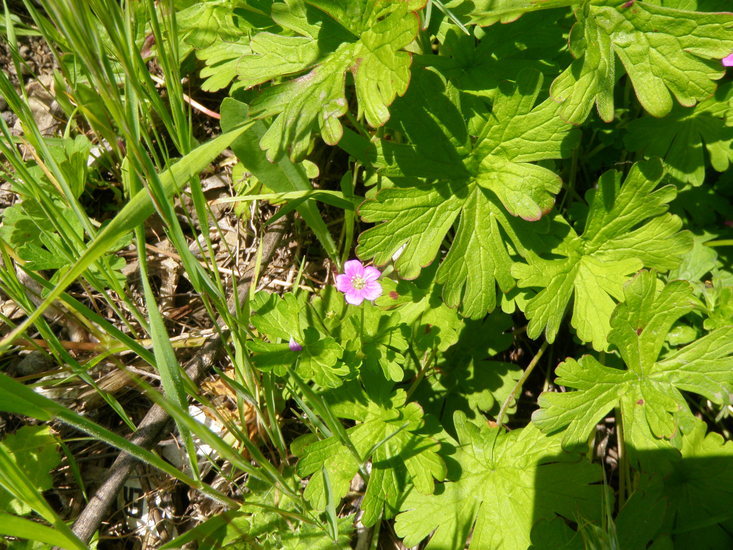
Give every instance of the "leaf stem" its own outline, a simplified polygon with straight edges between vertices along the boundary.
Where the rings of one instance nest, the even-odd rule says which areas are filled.
[[[508,409],[512,402],[515,402],[522,387],[538,363],[548,346],[548,342],[545,341],[533,358],[525,370],[522,376],[515,385],[511,393],[507,396],[500,409],[497,419],[497,426],[500,427],[504,424],[503,419]]]
[[[630,466],[626,452],[622,414],[620,408],[616,407],[615,411],[616,427],[616,433],[618,452],[619,486],[619,507],[623,506],[627,500],[629,488],[630,472]]]
[[[411,347],[408,347],[408,350],[417,366],[418,366],[418,373],[408,389],[406,395],[406,401],[408,401],[413,393],[417,388],[424,378],[431,365],[433,362],[435,355],[433,350],[425,362],[421,364]]]
[[[733,239],[724,239],[720,240],[717,240],[705,242],[704,245],[710,247],[712,247],[733,246]]]

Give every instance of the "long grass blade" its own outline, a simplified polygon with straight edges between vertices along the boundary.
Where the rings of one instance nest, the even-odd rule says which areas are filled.
[[[268,161],[258,143],[268,128],[263,121],[257,121],[249,130],[232,143],[232,149],[248,171],[267,187],[276,193],[298,191],[312,191],[312,186],[301,167],[293,163],[286,157],[273,164]],[[319,211],[312,202],[304,202],[298,206],[297,210],[318,239],[331,259],[338,262],[338,253],[336,245]],[[221,108],[221,120],[222,128],[225,132],[239,122],[247,119],[248,111],[247,105],[232,98],[228,98],[223,101]]]
[[[101,231],[77,261],[61,279],[55,287],[33,313],[22,323],[0,341],[0,354],[5,353],[14,340],[24,333],[63,292],[70,285],[97,259],[105,253],[121,236],[135,226],[145,221],[154,212],[154,206],[150,195],[144,190],[137,193],[109,224]],[[198,147],[160,175],[160,180],[166,192],[169,196],[181,190],[187,181],[206,167],[228,146],[254,124],[248,121],[242,126],[224,134]]]

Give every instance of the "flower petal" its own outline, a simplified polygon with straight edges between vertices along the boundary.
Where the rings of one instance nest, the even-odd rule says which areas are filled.
[[[364,272],[364,267],[362,263],[358,260],[350,260],[344,263],[344,274],[345,274],[352,278],[356,276],[362,277]]]
[[[733,66],[733,53],[722,59],[722,62],[723,66],[729,67]]]
[[[289,343],[289,347],[290,351],[295,351],[293,352],[302,351],[303,347],[292,337],[291,336]]]
[[[363,290],[358,290],[354,289],[354,290],[346,293],[345,296],[346,302],[353,305],[360,305],[364,299]]]
[[[352,277],[346,274],[341,274],[336,276],[336,288],[340,291],[346,293],[350,291],[354,290],[352,282]]]
[[[370,266],[364,268],[363,280],[367,282],[375,281],[381,276],[381,272],[375,267]]]
[[[382,295],[383,290],[380,284],[375,281],[369,281],[361,291],[364,298],[371,301],[375,300]]]

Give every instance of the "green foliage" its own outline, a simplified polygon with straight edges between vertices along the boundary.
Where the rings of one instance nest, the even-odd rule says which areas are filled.
[[[0,239],[6,242],[25,263],[26,268],[32,270],[60,270],[71,264],[87,246],[84,226],[64,197],[49,179],[48,167],[36,165],[27,167],[25,180],[15,180],[14,187],[23,200],[6,209],[3,215],[3,223],[0,229]],[[74,199],[78,199],[86,187],[89,174],[87,163],[92,145],[84,136],[78,136],[74,139],[45,138],[49,153],[70,186]],[[104,258],[107,267],[122,284],[125,278],[121,271],[126,265],[124,258],[113,256]],[[123,234],[109,251],[113,252],[129,243],[130,234]],[[95,265],[89,269],[93,275],[100,277],[100,269]],[[56,271],[56,279],[62,275],[64,271]]]
[[[268,10],[268,1],[253,2],[244,2],[237,0],[224,0],[220,1],[196,2],[176,15],[181,36],[185,42],[194,52],[197,58],[203,61],[207,67],[202,69],[200,75],[204,80],[200,88],[206,91],[217,91],[229,85],[237,77],[239,61],[252,52],[249,44],[250,33],[259,29],[275,26],[271,19],[258,13],[259,10]]]
[[[30,92],[0,73],[0,93],[21,119],[22,136],[0,123],[1,170],[20,199],[1,212],[0,288],[28,317],[2,334],[1,353],[40,337],[67,377],[96,387],[96,365],[149,363],[159,375],[161,389],[141,383],[146,395],[174,419],[192,464],[188,474],[117,433],[33,390],[57,384],[53,378],[13,378],[14,361],[2,362],[0,410],[48,424],[60,420],[226,505],[163,547],[344,548],[386,543],[435,549],[730,548],[733,529],[730,424],[733,402],[733,191],[733,86],[721,60],[733,53],[733,15],[725,0],[232,0],[148,2],[41,0],[25,6],[59,58],[54,90],[67,119],[63,137],[44,137],[35,124]],[[45,499],[59,461],[55,437],[45,425],[21,429],[0,443],[0,534],[61,547],[84,548],[70,530],[71,519]],[[223,340],[221,387],[233,406],[224,408],[186,377],[178,345],[168,340],[176,320],[159,303],[145,253],[150,233],[168,235],[198,312],[189,326],[215,328]],[[229,272],[216,268],[229,242],[220,207],[214,217],[198,176],[229,148],[235,154],[236,199],[250,207],[258,200],[274,200],[235,229],[253,252],[253,265]],[[293,267],[291,292],[254,291],[241,300],[235,272],[264,286],[280,278],[260,257],[257,237],[285,215],[295,220],[273,265]],[[381,297],[354,307],[331,284],[356,244],[356,255],[380,267]],[[83,319],[97,342],[62,343],[59,322],[41,317],[52,306]],[[98,224],[93,179],[128,202],[107,222]],[[185,409],[191,397],[219,416],[228,433],[221,437],[196,421]],[[123,279],[121,249],[134,229],[140,276]],[[5,14],[8,49],[17,74],[23,74],[11,14]],[[215,490],[198,459],[194,441],[207,445],[217,474]],[[197,123],[218,110],[224,134],[214,138]],[[132,425],[126,406],[99,389],[116,414]],[[176,197],[189,183],[194,212],[181,209]],[[64,293],[78,280],[90,299]],[[44,288],[38,304],[26,279]],[[155,228],[143,225],[157,212]]]
[[[314,189],[306,173],[305,163],[293,163],[285,156],[276,163],[268,162],[257,145],[267,130],[265,123],[258,120],[252,128],[237,139],[232,145],[232,149],[246,170],[271,191],[280,193],[292,191],[305,191]],[[329,256],[333,258],[337,256],[336,247],[323,219],[318,211],[315,202],[311,201],[300,205],[297,210],[318,238]],[[237,123],[247,116],[249,109],[247,105],[232,98],[227,98],[221,103],[221,120],[222,130],[228,131],[236,127]]]
[[[6,436],[0,444],[4,452],[10,455],[17,466],[26,475],[29,482],[39,491],[45,491],[52,487],[51,472],[59,465],[60,457],[58,450],[58,442],[48,427],[40,426],[24,426],[14,434]],[[19,493],[12,489],[12,482],[6,478],[0,481],[0,510],[19,515],[28,515],[32,510],[32,506],[19,498]]]
[[[682,223],[676,216],[666,213],[667,205],[675,196],[674,188],[668,185],[657,188],[664,175],[658,160],[633,166],[622,186],[619,172],[610,171],[601,176],[597,190],[590,190],[586,197],[589,207],[583,230],[580,236],[561,219],[557,219],[562,240],[547,252],[554,257],[546,259],[533,252],[527,254],[528,263],[515,263],[511,270],[522,288],[542,288],[526,302],[525,313],[530,320],[528,335],[534,339],[544,331],[549,342],[554,341],[569,303],[573,297],[573,312],[571,323],[582,340],[591,343],[596,350],[605,350],[608,344],[609,322],[616,300],[621,300],[623,283],[642,267],[666,271],[679,265],[680,258],[692,245],[690,235],[679,231]]]
[[[572,455],[562,453],[559,438],[544,435],[532,425],[508,433],[485,425],[480,427],[467,421],[460,412],[453,418],[458,436],[455,454],[451,457],[460,467],[460,477],[442,485],[435,494],[427,495],[412,491],[403,505],[404,512],[396,519],[396,530],[407,546],[413,546],[432,533],[427,549],[462,548],[470,536],[470,549],[500,548],[510,550],[520,550],[529,546],[531,528],[534,522],[558,514],[571,518],[581,513],[588,518],[597,518],[602,500],[602,486],[593,484],[601,479],[600,469]],[[542,493],[535,495],[533,488],[542,486]]]
[[[240,509],[227,511],[204,522],[163,546],[161,550],[180,548],[184,544],[195,542],[201,547],[212,548],[278,548],[284,550],[334,550],[350,548],[349,542],[353,526],[353,516],[339,518],[336,536],[311,519],[300,516],[297,503],[291,498],[267,484],[260,482],[248,483],[247,501]],[[287,473],[292,479],[292,471]]]
[[[388,394],[389,386],[383,386],[377,402],[357,383],[341,386],[337,395],[327,396],[327,401],[337,400],[332,407],[337,416],[357,421],[356,425],[346,431],[349,447],[335,435],[313,443],[311,435],[293,444],[293,451],[299,456],[298,473],[303,476],[313,475],[304,494],[317,510],[325,510],[329,498],[341,499],[346,493],[352,480],[365,460],[371,460],[367,488],[360,508],[365,512],[362,518],[364,525],[371,526],[383,516],[387,518],[394,516],[399,509],[406,491],[412,485],[419,493],[430,494],[434,487],[433,479],[442,480],[445,476],[445,466],[442,459],[437,453],[439,445],[436,441],[419,433],[423,426],[422,409],[415,403],[405,404],[406,396],[403,390]]]
[[[247,46],[248,51],[237,60],[236,73],[240,85],[248,88],[282,77],[298,76],[274,85],[258,96],[252,104],[252,116],[275,118],[260,142],[269,160],[275,160],[287,151],[293,160],[300,160],[310,149],[312,133],[319,131],[325,143],[337,144],[344,130],[339,119],[349,110],[345,87],[347,72],[352,74],[360,113],[371,126],[382,126],[389,118],[388,106],[407,90],[410,78],[411,54],[402,50],[413,41],[417,33],[419,21],[415,11],[425,3],[420,0],[411,0],[407,2],[377,2],[366,0],[343,2],[327,0],[290,0],[272,4],[271,20],[282,29],[283,34],[264,31],[253,35]],[[222,63],[222,56],[213,52],[213,63]]]
[[[675,321],[698,305],[692,294],[690,285],[682,281],[674,281],[659,289],[653,272],[644,271],[625,286],[625,301],[617,306],[612,317],[609,341],[618,351],[626,366],[624,370],[604,366],[592,356],[584,356],[578,361],[569,358],[557,370],[557,383],[578,390],[564,393],[544,393],[539,400],[541,408],[533,414],[533,422],[546,432],[565,429],[563,439],[566,444],[585,440],[599,420],[614,408],[619,408],[624,424],[625,439],[637,449],[656,448],[666,440],[672,440],[679,446],[681,436],[694,427],[694,417],[681,390],[699,394],[718,404],[726,404],[733,390],[733,326],[722,327],[686,346],[660,357],[667,334]]]
[[[512,246],[523,252],[525,244],[522,237],[529,233],[528,226],[510,217],[519,216],[527,220],[538,220],[551,209],[562,181],[551,171],[534,162],[566,156],[574,142],[575,133],[556,116],[557,105],[548,100],[533,108],[541,89],[542,77],[536,72],[522,72],[516,85],[502,87],[490,112],[481,100],[463,96],[432,73],[426,72],[413,86],[410,93],[395,106],[394,124],[415,143],[402,144],[384,141],[368,145],[354,135],[343,141],[346,150],[376,167],[379,172],[399,182],[404,177],[405,183],[383,190],[359,208],[364,221],[383,222],[361,234],[357,253],[382,265],[404,245],[395,265],[401,276],[410,279],[418,275],[421,268],[434,260],[446,235],[458,218],[458,226],[451,247],[437,271],[437,282],[444,283],[443,298],[452,307],[460,305],[462,314],[477,319],[496,306],[495,285],[506,293],[515,285],[510,273],[511,261],[502,230],[508,235]],[[435,133],[427,134],[424,128],[433,128]],[[476,261],[465,262],[467,256]]]
[[[719,87],[715,95],[701,102],[694,108],[675,107],[667,118],[660,119],[647,116],[630,122],[624,142],[630,150],[642,152],[647,156],[663,158],[669,175],[682,182],[698,186],[702,184],[705,178],[705,170],[704,147],[708,154],[712,168],[719,172],[726,172],[733,157],[733,129],[729,124],[733,119],[733,87],[728,83]]]
[[[464,15],[468,17],[471,23],[478,25],[491,25],[497,22],[506,23],[514,22],[518,18],[524,14],[539,10],[570,6],[578,3],[578,0],[546,0],[540,3],[530,0],[455,0],[447,3],[448,7],[455,10],[456,14]]]
[[[663,542],[674,548],[694,547],[705,548],[723,548],[733,542],[729,529],[733,513],[717,504],[731,500],[730,483],[731,474],[730,463],[733,445],[714,433],[706,433],[706,425],[700,421],[695,421],[694,427],[683,440],[681,449],[677,452],[666,455],[666,460],[656,461],[654,471],[644,472],[635,491],[620,511],[616,524],[619,543],[624,548],[645,548],[651,542]]]
[[[693,12],[658,6],[648,2],[622,2],[618,0],[584,1],[576,11],[578,22],[570,33],[569,49],[577,59],[552,83],[551,96],[563,104],[560,116],[565,120],[579,124],[586,119],[595,102],[601,120],[610,121],[614,118],[614,88],[617,80],[616,57],[620,60],[632,84],[640,105],[654,117],[663,117],[670,113],[674,104],[672,96],[683,106],[691,106],[713,94],[716,88],[714,81],[720,79],[725,71],[718,61],[733,51],[733,14]]]
[[[340,360],[344,349],[332,338],[319,332],[315,327],[308,326],[305,311],[305,295],[298,298],[291,294],[286,295],[282,298],[274,294],[258,293],[251,305],[253,315],[252,322],[260,333],[267,336],[270,342],[254,340],[250,341],[250,348],[255,354],[255,362],[260,369],[275,369],[276,374],[285,375],[288,367],[295,365],[299,375],[308,380],[313,380],[323,387],[338,387],[342,382],[340,377],[348,374],[349,370]],[[288,347],[291,337],[303,347],[302,351],[293,351]],[[278,338],[286,343],[277,343]]]

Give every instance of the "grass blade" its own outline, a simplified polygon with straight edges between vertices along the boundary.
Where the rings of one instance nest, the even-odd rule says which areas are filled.
[[[274,164],[268,161],[259,146],[260,139],[267,129],[265,123],[257,120],[250,130],[241,135],[232,145],[232,149],[247,170],[268,188],[277,193],[297,191],[313,191],[312,186],[301,167],[291,162],[286,156]],[[297,210],[314,233],[330,258],[338,262],[338,253],[336,245],[319,211],[312,202],[306,202],[299,205]],[[228,98],[223,101],[220,112],[222,129],[226,131],[242,120],[247,120],[249,106],[232,98]]]
[[[62,293],[70,285],[97,259],[125,233],[135,226],[145,221],[154,212],[154,206],[150,195],[145,191],[139,191],[108,225],[97,236],[77,261],[62,278],[46,298],[26,320],[0,341],[0,354],[4,353],[15,339],[25,332]],[[220,136],[198,147],[160,175],[160,180],[169,196],[180,190],[188,180],[209,165],[211,161],[248,129],[252,126],[254,122],[249,122],[244,125]]]
[[[4,513],[0,513],[0,535],[20,538],[43,543],[54,546],[66,549],[87,549],[88,547],[84,544],[76,536],[66,534],[55,529],[38,523],[38,522]]]

